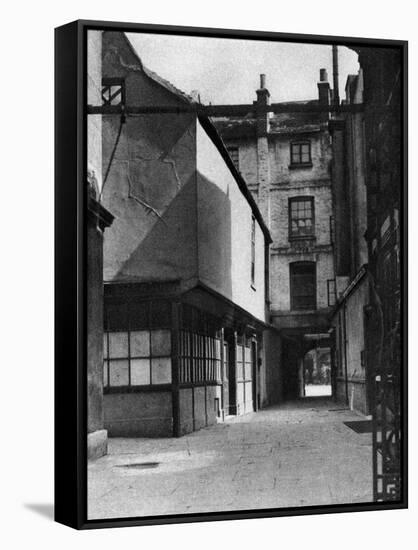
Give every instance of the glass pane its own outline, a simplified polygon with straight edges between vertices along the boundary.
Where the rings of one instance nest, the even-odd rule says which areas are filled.
[[[110,386],[124,386],[129,384],[129,364],[128,360],[114,360],[110,362]]]
[[[104,358],[107,358],[108,354],[107,338],[107,334],[105,333],[104,332],[103,339],[103,354]]]
[[[252,376],[252,367],[251,363],[246,363],[245,366],[245,379],[247,380],[251,380]]]
[[[301,148],[302,150],[302,154],[306,153],[309,154],[309,148],[310,148],[309,144],[302,144]]]
[[[152,358],[152,384],[160,384],[171,383],[171,358]]]
[[[131,385],[146,385],[150,384],[150,359],[132,359],[131,362]]]
[[[169,356],[171,353],[171,330],[156,330],[151,332],[151,348],[153,356]]]
[[[242,403],[244,400],[244,385],[243,383],[239,383],[238,385],[237,383],[237,401],[238,403]]]
[[[128,332],[116,332],[114,333],[109,333],[109,358],[128,358]]]
[[[150,331],[136,331],[130,333],[130,353],[131,357],[150,357]]]
[[[305,162],[309,162],[310,160],[309,153],[302,153],[301,158],[302,160],[300,161]]]
[[[242,362],[237,362],[237,379],[243,379],[244,375],[244,366]]]
[[[103,366],[103,385],[105,388],[108,384],[108,366],[107,361],[104,361]]]
[[[215,357],[218,359],[220,359],[221,355],[221,344],[220,340],[215,340]]]

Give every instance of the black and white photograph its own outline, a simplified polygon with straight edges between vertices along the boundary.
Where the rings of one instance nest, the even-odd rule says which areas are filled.
[[[158,517],[210,513],[395,502],[403,501],[402,454],[402,227],[403,205],[402,109],[404,79],[401,48],[393,46],[261,40],[91,29],[87,30],[87,308],[88,430],[87,520]]]

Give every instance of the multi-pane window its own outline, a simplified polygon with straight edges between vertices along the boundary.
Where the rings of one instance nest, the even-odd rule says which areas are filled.
[[[314,201],[313,197],[298,197],[296,198],[289,199],[289,238],[304,238],[314,236]]]
[[[256,224],[254,216],[252,217],[251,232],[251,284],[254,285],[255,283],[255,242],[256,228]]]
[[[221,334],[219,328],[219,323],[215,322],[214,319],[189,305],[182,305],[182,325],[179,338],[179,380],[180,384],[196,384],[210,382],[215,382],[221,380]]]
[[[312,161],[311,160],[311,145],[309,141],[304,142],[294,142],[290,144],[291,152],[291,165],[310,165]]]
[[[253,398],[252,391],[253,387],[252,374],[252,360],[251,339],[243,335],[238,335],[236,349],[236,364],[237,402],[242,404],[251,402]]]
[[[336,302],[336,284],[335,279],[330,279],[328,280],[327,281],[327,288],[328,302],[328,306],[334,306]]]
[[[210,336],[206,334],[198,334],[185,330],[180,331],[179,362],[179,380],[181,384],[212,382],[221,380],[221,341],[219,336]]]
[[[291,310],[309,310],[316,309],[316,266],[315,262],[296,262],[291,264],[290,265],[290,294]]]
[[[104,337],[104,387],[153,385],[158,384],[171,384],[171,331],[166,329],[160,330],[150,330],[115,332],[105,332]]]
[[[103,78],[102,83],[102,99],[103,105],[120,105],[125,103],[125,84],[123,79],[117,78]]]
[[[151,302],[105,302],[104,360],[104,389],[165,384],[172,384],[171,347],[171,306],[169,302],[156,300]]]
[[[239,171],[239,151],[238,147],[227,147],[227,150],[232,161],[236,169]]]

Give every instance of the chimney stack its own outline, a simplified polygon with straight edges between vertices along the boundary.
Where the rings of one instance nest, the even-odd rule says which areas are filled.
[[[323,106],[330,106],[330,85],[329,85],[327,72],[325,68],[320,68],[320,79],[318,83],[318,94],[319,104]],[[324,113],[322,118],[325,120],[329,120],[329,113]]]
[[[340,102],[339,93],[339,80],[338,57],[338,48],[335,44],[332,47],[333,70],[333,103],[338,106]]]
[[[265,107],[270,104],[270,94],[266,86],[266,74],[260,74],[260,88],[256,91],[257,97],[256,107]],[[269,112],[258,110],[257,115],[257,135],[267,135],[269,128]]]

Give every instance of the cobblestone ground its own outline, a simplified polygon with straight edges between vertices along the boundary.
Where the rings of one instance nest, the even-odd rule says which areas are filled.
[[[370,502],[372,498],[372,469],[371,434],[357,434],[345,425],[344,421],[362,419],[354,413],[340,408],[331,400],[311,398],[273,407],[214,426],[177,439],[172,438],[156,439],[140,438],[136,439],[114,438],[109,440],[109,454],[89,464],[88,477],[88,515],[90,519],[256,509],[346,503]]]

